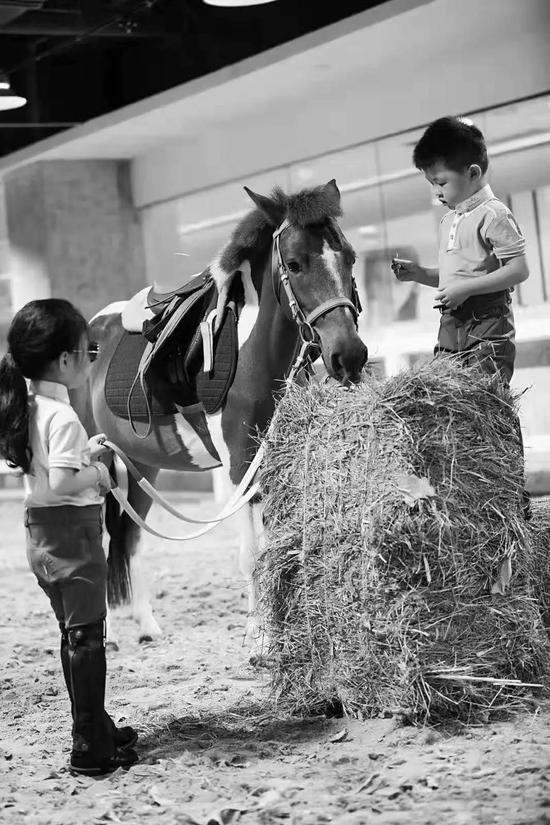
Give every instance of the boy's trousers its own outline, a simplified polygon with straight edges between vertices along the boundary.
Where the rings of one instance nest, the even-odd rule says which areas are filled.
[[[485,372],[492,374],[499,372],[503,381],[509,384],[513,374],[516,348],[514,342],[515,330],[509,290],[471,297],[455,310],[444,310],[442,314],[437,344],[434,351],[436,355],[447,353],[462,353],[465,363],[471,364],[477,362]]]

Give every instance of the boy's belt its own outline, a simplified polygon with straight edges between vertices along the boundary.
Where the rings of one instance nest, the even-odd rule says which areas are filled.
[[[472,296],[454,310],[441,310],[442,314],[448,314],[452,316],[462,323],[470,319],[479,320],[496,317],[502,317],[506,312],[508,307],[511,302],[510,289],[479,295]]]

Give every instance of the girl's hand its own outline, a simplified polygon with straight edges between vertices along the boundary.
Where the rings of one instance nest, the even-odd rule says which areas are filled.
[[[392,261],[391,268],[397,279],[402,282],[418,282],[419,279],[425,272],[424,268],[417,264],[409,260],[397,258],[393,258]]]
[[[105,446],[104,442],[106,439],[106,434],[98,434],[93,436],[89,439],[88,444],[90,451],[90,459],[93,461],[98,459],[103,455],[108,455],[111,451]]]
[[[471,294],[471,286],[465,278],[458,277],[454,277],[443,287],[437,290],[436,299],[436,304],[446,309],[456,310]]]

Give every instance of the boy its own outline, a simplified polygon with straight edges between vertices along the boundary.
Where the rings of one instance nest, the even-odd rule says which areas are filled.
[[[525,253],[525,240],[510,210],[493,193],[486,181],[488,162],[485,140],[478,128],[458,118],[445,117],[432,122],[414,148],[413,163],[421,170],[432,187],[434,196],[450,209],[440,221],[439,269],[429,269],[396,257],[392,262],[392,269],[399,281],[412,281],[437,288],[436,305],[442,315],[435,353],[461,353],[467,363],[477,363],[489,374],[499,373],[504,382],[509,383],[513,373],[515,356],[515,332],[510,293],[516,285],[526,280],[529,274]]]
[[[515,354],[513,313],[510,308],[510,292],[514,286],[526,280],[529,274],[525,254],[525,240],[511,212],[506,205],[495,197],[485,178],[488,166],[487,151],[482,133],[474,126],[454,117],[445,117],[431,123],[414,149],[413,162],[424,174],[433,189],[434,197],[450,208],[440,221],[439,269],[428,269],[401,259],[393,259],[392,268],[399,281],[412,281],[437,288],[436,305],[442,315],[435,353],[463,353],[467,363],[478,362],[486,372],[498,372],[508,384],[513,374]]]

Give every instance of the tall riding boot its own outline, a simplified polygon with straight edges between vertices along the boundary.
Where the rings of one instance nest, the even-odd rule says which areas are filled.
[[[63,622],[59,622],[61,634],[60,655],[66,688],[70,699],[72,716],[74,721],[74,711],[69,661],[69,645],[68,632]],[[112,719],[106,711],[104,711],[107,723],[110,727],[117,748],[132,747],[137,743],[138,735],[134,728],[127,726],[117,727]]]
[[[116,749],[112,727],[104,710],[106,670],[106,664],[103,620],[68,630],[68,658],[70,682],[73,705],[73,746],[70,763],[71,771],[91,775],[107,773],[121,766],[127,767],[137,760],[135,752],[130,749]]]

